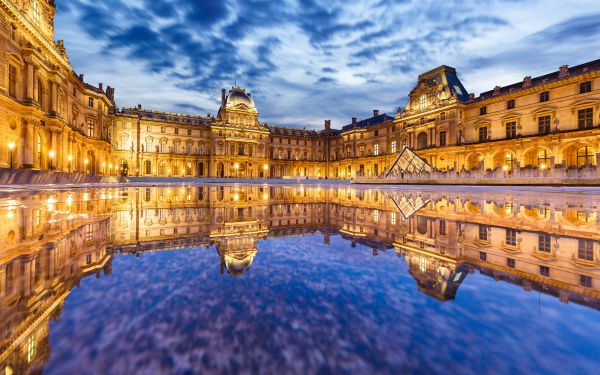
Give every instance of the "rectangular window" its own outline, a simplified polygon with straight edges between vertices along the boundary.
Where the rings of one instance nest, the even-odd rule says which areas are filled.
[[[380,145],[376,144],[374,146],[374,155],[377,156],[379,155],[379,146]]]
[[[549,267],[545,266],[540,266],[539,269],[539,273],[540,275],[545,277],[549,277],[550,270]]]
[[[189,129],[187,131],[188,136],[191,136],[192,135],[192,131],[193,130]]]
[[[580,94],[588,93],[591,92],[592,84],[592,82],[590,81],[585,81],[587,82],[582,82],[580,85]]]
[[[485,106],[481,107],[480,108],[480,115],[482,116],[487,114],[487,107]]]
[[[511,268],[515,268],[515,259],[511,258],[507,258],[507,267]]]
[[[551,242],[551,236],[548,234],[543,233],[538,235],[538,247],[540,252],[544,252],[549,253],[551,252],[551,245],[550,240]]]
[[[582,260],[592,261],[594,260],[593,247],[593,241],[589,240],[581,239],[579,239],[578,244],[578,258]]]
[[[87,224],[85,228],[85,241],[92,241],[93,239],[93,224]]]
[[[373,220],[374,222],[378,222],[379,220],[379,212],[378,210],[374,210],[373,213]]]
[[[585,108],[587,109],[578,110],[578,128],[580,129],[584,129],[593,127],[593,108]]]
[[[515,107],[515,101],[514,99],[512,100],[507,101],[507,109],[514,109]]]
[[[541,102],[545,102],[549,101],[549,93],[550,92],[546,91],[539,94],[539,101]]]
[[[516,246],[517,242],[517,234],[516,230],[512,229],[506,229],[506,244],[510,246]]]
[[[87,131],[87,136],[90,137],[94,137],[95,120],[88,120],[87,122],[88,126]]]
[[[442,235],[446,235],[446,221],[444,220],[440,220],[439,223],[439,234]]]
[[[9,95],[13,97],[17,97],[17,68],[12,65],[9,65]]]
[[[479,128],[479,141],[482,142],[487,141],[488,139],[488,127],[484,126]]]
[[[94,107],[94,98],[90,97],[89,99],[88,97],[88,106],[92,108]]]
[[[161,133],[165,133],[166,131],[165,127],[161,127]]]
[[[580,285],[585,287],[590,288],[592,287],[592,278],[589,276],[584,275],[580,275]]]
[[[174,130],[175,134],[179,134],[179,128],[175,128]]]
[[[392,141],[391,144],[391,152],[394,153],[397,151],[396,146],[396,141]]]
[[[440,147],[446,146],[446,131],[441,131],[439,134],[439,143]]]
[[[391,223],[392,225],[396,225],[397,221],[397,214],[394,212],[392,212],[391,215]]]
[[[538,128],[539,134],[546,134],[550,132],[551,128],[551,116],[549,115],[545,115],[547,116],[542,116],[538,117]]]
[[[484,252],[480,252],[479,256],[480,258],[480,260],[485,261],[487,260],[487,254]]]
[[[486,241],[488,240],[488,231],[486,226],[484,225],[479,225],[479,234],[478,236],[479,240]]]
[[[510,122],[506,123],[506,138],[509,139],[515,138],[517,134],[517,127],[516,122]]]

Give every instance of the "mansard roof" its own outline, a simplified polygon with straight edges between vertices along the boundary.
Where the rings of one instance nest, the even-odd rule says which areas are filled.
[[[351,130],[354,128],[367,128],[373,126],[379,125],[392,120],[394,118],[386,114],[388,113],[384,113],[382,114],[359,121],[354,124],[349,124],[342,127],[342,132]]]
[[[469,100],[469,95],[467,90],[465,89],[457,75],[455,68],[444,65],[438,67],[421,74],[418,77],[418,82],[416,87],[411,91],[411,95],[416,90],[420,88],[423,84],[427,85],[436,86],[441,85],[445,86],[449,89],[450,93],[455,94],[459,101],[465,101]]]
[[[316,137],[320,136],[320,132],[313,130],[309,130],[304,128],[300,128],[286,127],[280,126],[266,125],[270,133],[274,135],[290,136],[303,137]]]
[[[142,119],[165,122],[179,125],[208,126],[214,122],[214,118],[210,116],[198,116],[157,111],[143,109],[138,107],[132,108],[124,108],[118,113],[124,115],[134,115]]]
[[[600,70],[600,59],[599,59],[588,62],[572,67],[565,65],[557,71],[533,78],[529,76],[525,77],[523,81],[502,87],[498,86],[495,89],[481,93],[478,97],[470,100],[470,102],[476,102],[485,100],[493,97],[516,92],[533,87],[547,84],[591,72]]]

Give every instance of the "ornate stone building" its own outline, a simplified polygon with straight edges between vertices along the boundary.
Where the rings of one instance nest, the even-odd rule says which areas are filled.
[[[193,116],[153,111],[140,107],[116,110],[113,88],[88,85],[72,68],[62,41],[53,42],[55,3],[50,0],[0,0],[0,157],[0,168],[16,168],[111,175],[164,177],[317,178],[344,179],[379,177],[406,146],[413,149],[437,171],[497,174],[564,175],[578,169],[595,170],[600,148],[600,59],[574,67],[562,66],[558,71],[503,87],[497,87],[476,97],[464,88],[454,68],[442,66],[420,75],[405,107],[392,116],[374,111],[372,117],[362,120],[355,119],[337,131],[328,120],[320,131],[260,124],[258,111],[251,94],[238,87],[222,92],[221,105],[216,116]]]
[[[82,75],[77,75],[70,64],[62,41],[54,42],[54,27],[55,3],[51,0],[23,0],[17,1],[1,0],[0,5],[0,105],[0,167],[101,174],[106,173],[106,166],[111,163],[110,134],[114,104],[114,90],[101,84],[97,87],[86,84]]]

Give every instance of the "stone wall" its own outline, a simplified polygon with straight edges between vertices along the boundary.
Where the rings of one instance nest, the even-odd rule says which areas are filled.
[[[0,185],[23,185],[62,184],[102,183],[112,183],[119,182],[118,178],[114,176],[100,176],[88,174],[76,173],[49,172],[29,170],[12,169],[0,169]]]

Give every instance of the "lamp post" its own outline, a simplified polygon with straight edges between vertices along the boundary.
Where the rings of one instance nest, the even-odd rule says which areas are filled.
[[[10,153],[10,167],[12,170],[13,166],[13,152],[15,147],[15,143],[14,142],[10,142],[9,141],[8,146]]]
[[[240,166],[239,163],[236,162],[234,165],[236,179],[238,176],[238,171]]]
[[[85,168],[84,169],[84,173],[88,173],[88,165],[89,161],[90,160],[86,159],[84,161]]]
[[[268,168],[269,168],[268,164],[264,164],[263,167],[264,173],[264,177],[265,179],[269,177],[267,177],[268,175]]]
[[[69,172],[70,174],[72,170],[71,167],[72,159],[72,155],[68,155],[67,160],[68,158],[68,166]]]
[[[55,152],[52,150],[49,151],[50,167],[50,171],[54,170],[53,169],[53,160],[55,156]]]

